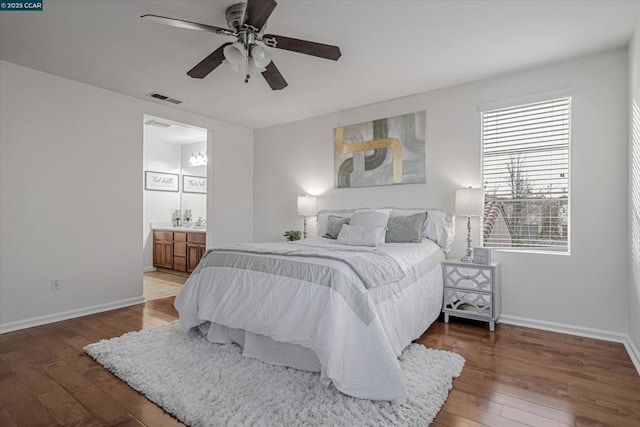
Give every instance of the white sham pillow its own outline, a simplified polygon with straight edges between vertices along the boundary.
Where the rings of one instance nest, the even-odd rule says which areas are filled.
[[[373,227],[369,226],[358,226],[348,225],[344,224],[337,238],[337,243],[340,244],[354,246],[366,246],[373,247],[385,242],[386,227],[384,226]]]
[[[391,211],[390,209],[363,209],[355,211],[351,217],[350,225],[354,226],[377,227],[381,226],[386,227]]]
[[[427,210],[427,220],[425,221],[424,236],[435,242],[442,247],[445,252],[450,252],[453,246],[455,235],[455,216],[452,214],[447,212],[436,210]]]

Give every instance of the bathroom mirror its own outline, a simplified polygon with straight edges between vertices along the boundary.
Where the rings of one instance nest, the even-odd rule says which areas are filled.
[[[180,194],[181,195],[180,208],[184,217],[186,210],[191,210],[191,223],[198,226],[200,223],[199,219],[206,220],[206,189],[207,176],[206,155],[207,151],[206,140],[206,131],[205,133],[205,141],[181,145],[181,171]]]

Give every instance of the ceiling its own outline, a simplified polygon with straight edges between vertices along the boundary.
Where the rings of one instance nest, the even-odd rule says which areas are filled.
[[[144,115],[144,141],[166,143],[181,145],[207,141],[207,130],[199,127],[192,126],[162,118],[155,117],[148,115]]]
[[[202,80],[192,79],[185,73],[229,38],[211,33],[164,26],[139,19],[140,15],[149,13],[225,27],[224,10],[238,0],[139,0],[119,1],[97,0],[46,0],[43,12],[0,12],[0,59],[139,98],[155,91],[186,101],[177,108],[252,128],[260,128],[293,121],[398,97],[481,79],[626,45],[640,16],[640,1],[607,0],[599,1],[481,0],[459,1],[411,0],[280,0],[269,21],[267,32],[340,46],[343,56],[336,62],[271,48],[275,62],[290,85],[282,91],[272,91],[259,74],[245,84],[242,76],[223,65]]]

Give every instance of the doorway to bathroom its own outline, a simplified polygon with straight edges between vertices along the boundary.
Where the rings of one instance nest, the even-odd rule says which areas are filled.
[[[149,115],[143,116],[143,260],[144,266],[143,295],[148,300],[171,296],[177,294],[204,252],[206,239],[207,175],[208,154],[207,149],[207,129]]]

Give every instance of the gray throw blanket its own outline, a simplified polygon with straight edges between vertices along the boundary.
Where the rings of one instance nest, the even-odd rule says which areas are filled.
[[[261,244],[241,244],[218,246],[208,250],[205,256],[211,252],[242,253],[265,255],[275,255],[289,257],[304,257],[329,259],[341,262],[349,266],[361,280],[367,289],[392,283],[403,279],[405,275],[398,263],[392,257],[385,253],[371,248],[342,248],[314,246],[292,243],[265,243]]]

